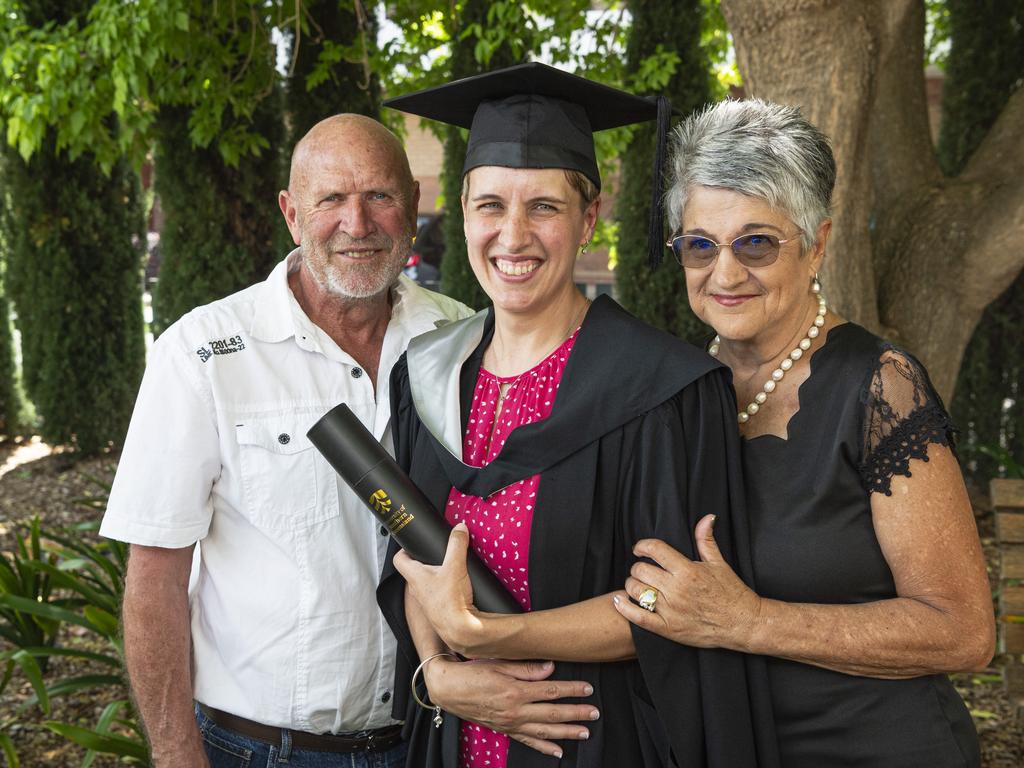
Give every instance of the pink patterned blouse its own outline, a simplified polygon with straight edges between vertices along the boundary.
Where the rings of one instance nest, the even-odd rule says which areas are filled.
[[[499,454],[509,434],[517,427],[547,418],[550,414],[564,369],[578,333],[578,329],[545,359],[519,376],[499,378],[481,367],[478,376],[463,446],[463,461],[470,466],[484,467]],[[466,495],[452,488],[446,509],[446,518],[451,525],[464,520],[469,528],[473,549],[512,592],[526,611],[531,610],[528,577],[529,545],[539,474],[519,481],[485,498]],[[507,736],[475,723],[463,720],[460,733],[460,768],[506,768],[509,740]],[[500,385],[509,384],[496,424]]]

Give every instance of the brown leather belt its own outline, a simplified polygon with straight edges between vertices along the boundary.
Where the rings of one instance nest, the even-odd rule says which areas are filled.
[[[205,715],[218,726],[281,748],[283,730],[290,734],[292,748],[297,749],[341,753],[364,752],[382,752],[397,746],[401,741],[401,724],[370,731],[364,736],[355,737],[350,735],[318,734],[264,725],[235,715],[200,704],[200,708]]]

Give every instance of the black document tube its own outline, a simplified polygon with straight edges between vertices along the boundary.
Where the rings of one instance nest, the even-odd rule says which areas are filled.
[[[444,559],[451,528],[414,483],[344,403],[325,414],[306,434],[314,445],[379,521],[387,528],[398,543],[414,559],[432,565],[440,565]],[[483,612],[510,614],[523,612],[521,606],[471,548],[468,553],[467,567],[474,594],[474,604]]]

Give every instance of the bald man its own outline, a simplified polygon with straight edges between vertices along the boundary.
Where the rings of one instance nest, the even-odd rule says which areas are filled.
[[[405,749],[392,710],[395,640],[379,613],[374,595],[387,549],[387,536],[309,443],[305,432],[327,410],[344,401],[384,445],[391,445],[387,378],[411,337],[469,314],[462,304],[422,289],[401,274],[414,234],[419,191],[399,141],[379,123],[358,115],[339,115],[317,124],[294,150],[288,189],[279,193],[279,204],[297,246],[263,282],[189,313],[161,335],[153,346],[101,530],[103,535],[131,543],[123,613],[126,658],[133,693],[149,737],[155,766],[260,766],[281,761],[293,766],[403,766]]]

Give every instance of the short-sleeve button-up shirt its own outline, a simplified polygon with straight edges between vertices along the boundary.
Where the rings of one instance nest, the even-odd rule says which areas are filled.
[[[387,448],[391,447],[388,379],[392,367],[412,337],[470,313],[458,302],[422,289],[402,275],[392,290],[392,315],[381,350],[377,392],[352,357],[306,317],[288,287],[288,273],[298,268],[300,253],[295,250],[263,282],[188,314],[163,333],[153,345],[101,529],[104,536],[142,545],[177,548],[199,542],[200,554],[190,599],[195,698],[205,704],[267,725],[317,732],[349,732],[392,724],[388,702],[394,673],[395,640],[377,608],[375,593],[388,545],[375,520],[308,441],[306,433],[315,420],[343,401]]]

